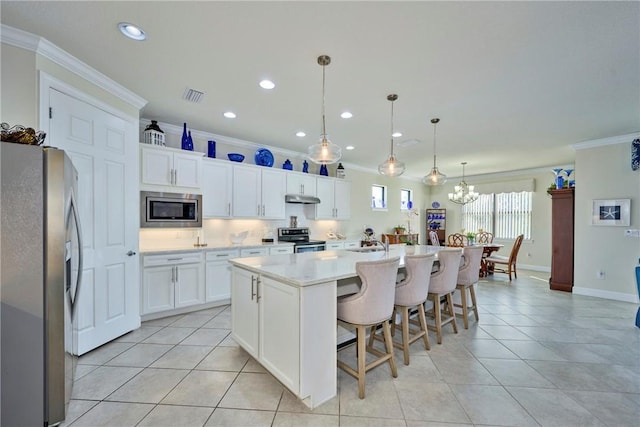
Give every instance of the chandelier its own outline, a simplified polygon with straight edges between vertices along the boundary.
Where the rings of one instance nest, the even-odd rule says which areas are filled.
[[[462,178],[459,184],[454,187],[454,193],[448,193],[448,199],[453,202],[462,205],[472,202],[476,201],[479,197],[479,193],[474,190],[474,185],[468,185],[465,181],[465,166],[467,162],[462,162],[463,171]]]
[[[405,164],[402,162],[397,160],[394,154],[393,149],[394,148],[393,135],[394,130],[393,123],[393,104],[398,98],[398,94],[391,94],[387,96],[387,100],[391,101],[391,145],[390,154],[386,161],[382,163],[378,167],[378,171],[380,174],[392,177],[396,177],[402,175],[405,170]]]
[[[308,147],[308,155],[310,160],[315,163],[324,165],[336,163],[341,157],[341,148],[333,143],[327,138],[325,122],[325,67],[330,64],[331,58],[326,55],[320,55],[317,60],[318,64],[322,66],[323,71],[322,76],[322,134],[319,142]]]
[[[429,173],[430,174],[425,175],[422,180],[424,184],[432,186],[436,186],[444,184],[447,180],[446,175],[440,173],[437,167],[436,162],[436,124],[441,120],[438,118],[434,118],[430,120],[434,127],[434,136],[433,141],[434,153],[433,160],[434,158],[433,167]]]

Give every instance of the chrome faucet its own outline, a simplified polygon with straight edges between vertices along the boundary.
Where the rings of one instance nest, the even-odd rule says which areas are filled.
[[[379,240],[374,240],[375,245],[376,244],[380,244],[384,249],[384,251],[388,253],[389,251],[389,244],[388,242],[384,242]]]

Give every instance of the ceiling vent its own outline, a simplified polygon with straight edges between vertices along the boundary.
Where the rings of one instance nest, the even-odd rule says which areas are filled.
[[[189,102],[196,103],[200,103],[205,93],[194,89],[188,88],[187,88],[184,93],[183,95],[183,99]]]

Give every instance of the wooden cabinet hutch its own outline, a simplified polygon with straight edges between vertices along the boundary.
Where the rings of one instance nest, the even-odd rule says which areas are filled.
[[[552,231],[551,240],[552,248],[551,275],[549,281],[550,289],[571,292],[572,290],[574,278],[574,188],[566,188],[568,189],[551,190],[547,190],[552,200]]]
[[[440,244],[444,246],[446,243],[446,209],[426,209],[426,218],[427,222],[426,226],[427,236],[427,244],[430,244],[429,233],[430,231],[435,230],[437,233]]]

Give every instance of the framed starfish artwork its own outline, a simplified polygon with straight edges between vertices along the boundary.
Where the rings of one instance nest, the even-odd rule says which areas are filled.
[[[592,225],[609,226],[630,226],[630,199],[616,199],[612,200],[594,199],[592,207]]]

